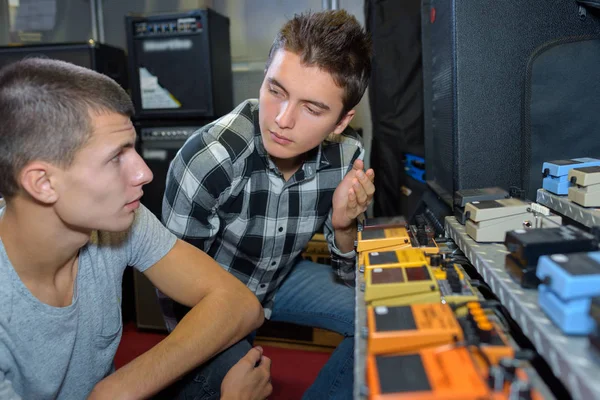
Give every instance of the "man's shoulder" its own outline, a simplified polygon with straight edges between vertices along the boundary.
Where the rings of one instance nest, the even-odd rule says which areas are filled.
[[[201,130],[197,139],[202,142],[204,146],[212,146],[216,145],[226,151],[233,163],[246,156],[253,151],[256,132],[255,123],[258,116],[258,102],[255,98],[243,102],[229,113],[221,117]]]
[[[354,128],[349,126],[339,135],[342,143],[342,145],[351,147],[356,148],[362,148],[363,146],[362,142],[362,138]]]
[[[340,135],[330,135],[323,143],[323,149],[327,154],[338,153],[341,158],[340,162],[343,164],[347,164],[349,160],[354,158],[357,153],[363,151],[362,137],[351,127],[347,127]]]

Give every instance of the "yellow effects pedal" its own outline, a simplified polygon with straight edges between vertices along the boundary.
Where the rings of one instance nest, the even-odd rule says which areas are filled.
[[[432,302],[439,298],[439,293],[438,284],[429,265],[424,264],[417,266],[390,266],[371,268],[365,269],[365,292],[364,299],[368,304],[375,305],[384,304],[394,298],[421,295],[426,296],[430,296]]]
[[[421,250],[410,247],[398,250],[364,252],[365,255],[363,260],[366,268],[367,269],[378,267],[397,266],[417,266],[429,264],[425,254]]]
[[[358,232],[357,239],[357,252],[372,251],[380,249],[385,249],[395,247],[411,247],[411,241],[407,229],[404,227],[395,227],[391,228],[376,228],[364,229]]]
[[[396,306],[431,303],[454,304],[464,303],[470,301],[479,301],[478,291],[471,286],[470,281],[464,274],[461,268],[456,264],[448,264],[448,268],[431,268],[432,274],[437,282],[438,290],[405,295],[401,295],[372,300],[369,304],[375,306],[381,305],[390,306]],[[462,307],[456,311],[457,316],[462,316],[466,314],[466,309]]]

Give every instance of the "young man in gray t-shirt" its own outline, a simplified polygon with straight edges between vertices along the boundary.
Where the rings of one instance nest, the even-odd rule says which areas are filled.
[[[254,295],[203,252],[179,240],[165,229],[151,213],[139,203],[143,185],[151,181],[152,173],[134,149],[136,135],[130,120],[133,110],[129,96],[111,79],[90,70],[55,60],[27,59],[0,70],[0,192],[7,202],[0,204],[0,399],[129,399],[150,397],[260,326],[263,320],[263,311]],[[119,370],[114,371],[113,359],[121,337],[121,285],[124,268],[130,265],[141,271],[162,291],[193,310],[166,339]],[[262,399],[271,393],[269,374],[270,363],[259,348],[254,348],[226,375],[221,388],[223,398]]]

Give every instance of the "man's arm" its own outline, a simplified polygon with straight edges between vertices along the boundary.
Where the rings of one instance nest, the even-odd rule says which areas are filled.
[[[172,250],[156,264],[145,271],[145,274],[158,289],[173,299],[193,309],[181,320],[173,332],[157,345],[99,383],[92,394],[92,399],[97,392],[103,398],[123,399],[146,398],[172,383],[187,372],[243,338],[262,324],[264,317],[262,307],[254,295],[237,279],[225,271],[211,258],[203,252],[179,239]]]
[[[340,278],[347,281],[353,280],[355,260],[354,243],[357,236],[357,217],[365,212],[372,199],[375,189],[373,184],[374,176],[374,170],[363,171],[364,164],[360,156],[353,162],[352,167],[337,187],[332,200],[332,209],[325,224],[325,235],[330,247],[332,257],[331,262],[333,269]]]

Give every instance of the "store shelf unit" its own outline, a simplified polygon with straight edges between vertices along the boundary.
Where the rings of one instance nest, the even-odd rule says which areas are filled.
[[[562,196],[556,195],[543,189],[539,189],[537,192],[536,202],[543,205],[552,210],[586,226],[591,227],[596,225],[600,225],[600,209],[596,208],[586,208],[570,201],[567,196]]]
[[[522,289],[506,272],[504,266],[505,257],[508,252],[503,244],[478,244],[467,235],[463,226],[453,217],[447,217],[445,221],[446,234],[454,241],[465,254],[494,293],[509,312],[512,318],[517,322],[524,333],[531,341],[540,355],[545,359],[554,373],[562,382],[569,391],[574,399],[586,400],[593,399],[600,399],[600,365],[594,361],[589,351],[587,338],[565,336],[546,316],[538,306],[537,291]]]

